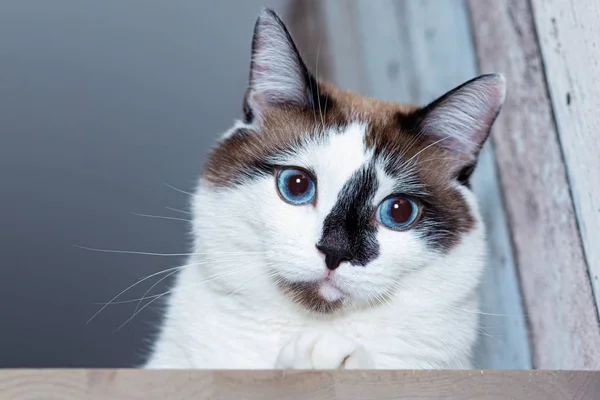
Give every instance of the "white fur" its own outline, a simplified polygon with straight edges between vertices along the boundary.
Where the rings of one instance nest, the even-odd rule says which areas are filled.
[[[179,275],[168,303],[166,319],[148,363],[147,368],[269,369],[281,368],[469,368],[471,347],[477,337],[477,310],[476,289],[483,269],[484,231],[474,195],[464,187],[458,187],[478,222],[449,253],[442,255],[427,250],[423,240],[411,230],[400,232],[380,227],[377,234],[380,255],[364,267],[355,267],[344,263],[334,272],[334,285],[321,287],[321,293],[332,300],[344,296],[353,305],[342,315],[316,316],[301,308],[279,290],[268,274],[275,273],[291,281],[316,279],[327,274],[323,256],[315,247],[321,233],[323,221],[333,206],[340,190],[352,173],[371,160],[372,154],[364,145],[365,125],[357,122],[341,132],[329,132],[307,143],[303,151],[289,153],[279,161],[288,165],[311,167],[317,175],[318,200],[316,206],[293,206],[282,201],[278,195],[273,177],[265,177],[234,188],[213,189],[207,182],[201,182],[193,200],[195,251]],[[381,201],[393,187],[393,181],[378,167],[379,188],[375,201]]]
[[[331,330],[306,330],[297,335],[285,345],[279,354],[275,363],[275,368],[280,369],[365,369],[374,367],[374,361],[371,354],[363,346],[343,335]]]

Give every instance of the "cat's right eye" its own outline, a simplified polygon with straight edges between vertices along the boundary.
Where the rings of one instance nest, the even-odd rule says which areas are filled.
[[[279,170],[276,176],[277,189],[281,198],[287,203],[295,205],[302,205],[312,203],[316,196],[316,185],[313,178],[305,171],[298,168],[292,167]]]

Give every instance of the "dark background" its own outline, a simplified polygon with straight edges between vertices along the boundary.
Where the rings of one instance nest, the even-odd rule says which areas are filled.
[[[0,9],[0,367],[129,367],[141,362],[153,327],[159,319],[158,308],[148,307],[123,328],[114,331],[133,314],[136,303],[109,306],[87,325],[99,306],[141,278],[183,262],[183,258],[101,253],[73,247],[77,245],[105,249],[173,253],[188,252],[188,222],[136,216],[132,212],[187,219],[190,215],[165,208],[187,209],[187,196],[161,182],[188,191],[193,189],[209,146],[241,113],[242,96],[247,82],[252,26],[264,2],[257,0],[248,1],[118,0],[87,1],[75,0],[1,0]],[[140,284],[122,296],[122,300],[139,298],[161,275]],[[151,293],[157,294],[166,291],[169,280],[162,281]],[[280,13],[284,0],[269,2]]]

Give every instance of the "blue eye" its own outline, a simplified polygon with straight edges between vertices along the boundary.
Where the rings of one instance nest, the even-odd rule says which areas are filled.
[[[377,220],[385,226],[394,230],[401,230],[410,226],[417,218],[419,214],[419,208],[416,202],[404,196],[392,196],[381,202],[376,213]]]
[[[277,188],[283,200],[294,205],[301,205],[310,203],[314,200],[316,193],[316,186],[314,181],[308,173],[300,169],[294,168],[287,168],[279,171],[276,178],[277,182]]]

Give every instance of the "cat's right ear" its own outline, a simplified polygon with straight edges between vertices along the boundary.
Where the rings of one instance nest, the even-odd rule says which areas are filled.
[[[269,107],[291,106],[300,107],[312,107],[317,83],[306,67],[287,29],[275,12],[267,8],[262,11],[255,24],[252,45],[252,53],[249,84],[244,101],[244,123],[260,122],[263,114]]]

